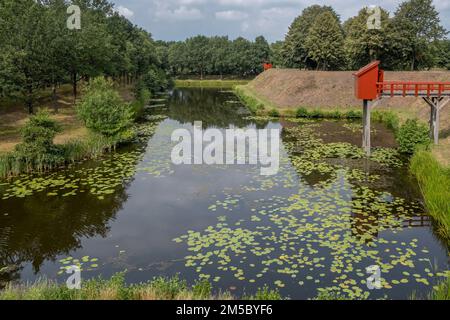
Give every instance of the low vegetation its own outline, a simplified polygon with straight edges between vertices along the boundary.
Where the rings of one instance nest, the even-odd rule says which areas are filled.
[[[118,273],[108,280],[95,279],[84,282],[80,290],[70,290],[64,285],[60,285],[50,281],[40,281],[32,285],[13,286],[11,285],[0,292],[0,300],[217,300],[232,300],[235,298],[228,292],[213,294],[211,284],[204,280],[196,282],[193,286],[189,286],[186,281],[182,280],[177,276],[170,278],[158,277],[149,282],[131,285],[125,283],[125,273]],[[255,296],[245,296],[244,300],[281,300],[281,295],[277,292],[266,287],[259,290]]]
[[[112,82],[101,78],[96,78],[87,85],[85,90],[85,94],[77,106],[77,112],[79,116],[84,122],[87,128],[96,133],[112,139],[118,142],[129,139],[133,134],[130,130],[135,118],[133,107],[122,100],[117,91],[114,90]]]
[[[415,118],[414,120],[408,119],[399,129],[396,135],[397,140],[399,144],[399,150],[403,153],[410,154],[414,154],[414,153],[418,147],[428,145],[430,142],[430,134],[428,126],[424,124],[420,123]]]
[[[411,172],[417,177],[424,195],[425,201],[429,214],[433,217],[437,224],[437,230],[442,236],[450,242],[450,187],[450,171],[441,166],[429,151],[423,149],[416,152],[411,161]]]
[[[176,80],[175,82],[175,86],[181,88],[230,88],[230,89],[236,86],[240,85],[244,85],[248,83],[250,81],[246,80]]]
[[[57,145],[53,143],[56,134],[61,130],[57,122],[51,119],[50,114],[46,111],[39,111],[36,115],[32,115],[22,131],[22,143],[16,146],[14,151],[0,156],[0,178],[16,176],[22,173],[45,172],[68,164],[87,159],[94,159],[108,151],[114,150],[118,144],[133,141],[137,134],[134,127],[134,122],[142,116],[144,106],[150,99],[150,92],[144,88],[140,90],[140,95],[133,103],[125,103],[116,91],[112,82],[101,77],[92,80],[85,88],[83,96],[75,108],[79,116],[90,131],[88,137],[83,139],[74,139],[62,145]]]
[[[299,118],[322,119],[358,119],[362,118],[362,112],[358,110],[351,110],[346,112],[342,112],[338,110],[332,111],[326,111],[318,109],[313,109],[315,110],[310,111],[306,108],[302,107],[296,110],[296,117]]]

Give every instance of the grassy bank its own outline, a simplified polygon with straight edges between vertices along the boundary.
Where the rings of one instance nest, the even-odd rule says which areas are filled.
[[[20,129],[21,135],[20,143],[16,144],[12,151],[0,153],[0,178],[8,178],[17,176],[23,173],[44,172],[60,168],[75,162],[97,158],[105,153],[114,150],[118,145],[132,141],[139,134],[137,126],[133,123],[143,115],[144,106],[149,98],[143,99],[137,99],[128,104],[122,101],[117,91],[117,99],[128,108],[128,121],[121,131],[109,135],[90,129],[79,118],[73,109],[73,114],[86,133],[82,136],[78,137],[67,136],[66,140],[62,143],[56,143],[56,135],[64,129],[58,120],[45,109],[30,117]],[[105,128],[115,130],[114,124],[103,119]],[[102,125],[95,118],[97,125]],[[109,116],[108,113],[103,112],[103,115]],[[106,108],[112,105],[106,103]]]
[[[420,150],[416,152],[411,161],[411,171],[417,178],[420,184],[425,200],[426,205],[429,213],[435,220],[438,226],[438,232],[446,239],[450,240],[450,169],[442,167],[430,152],[425,150]]]
[[[214,294],[211,284],[207,280],[198,281],[190,287],[186,281],[182,280],[177,276],[171,278],[159,277],[145,283],[129,285],[125,284],[125,273],[118,273],[108,280],[104,280],[99,278],[83,282],[80,290],[69,290],[66,285],[58,284],[54,282],[42,280],[33,284],[23,285],[10,285],[0,292],[0,300],[54,300],[58,301],[67,300],[162,300],[238,300],[229,292],[221,292]],[[410,300],[450,300],[450,277],[437,285],[427,296],[416,293],[411,296]],[[241,300],[275,301],[283,299],[278,291],[265,287],[258,290],[255,295],[244,295]],[[314,300],[350,300],[345,297],[323,289]]]
[[[234,87],[239,85],[243,85],[247,84],[250,80],[176,80],[175,82],[175,86],[181,88],[221,88],[230,89]]]
[[[362,112],[360,108],[347,109],[343,111],[337,108],[324,110],[317,108],[305,106],[300,106],[297,108],[279,108],[273,103],[268,100],[261,97],[256,94],[246,85],[241,85],[234,88],[234,92],[245,105],[250,109],[252,113],[259,115],[267,115],[272,116],[277,113],[279,116],[318,119],[358,119],[362,118]]]
[[[170,278],[156,278],[150,282],[132,285],[125,284],[125,273],[120,273],[115,275],[109,280],[96,279],[83,282],[80,290],[70,290],[64,285],[59,285],[53,282],[47,281],[40,281],[32,285],[14,286],[10,286],[0,292],[0,300],[234,300],[234,297],[228,292],[213,294],[211,284],[206,281],[198,281],[193,286],[189,286],[186,281],[182,280],[177,276]],[[278,292],[264,288],[259,290],[256,295],[243,297],[246,300],[282,300]]]

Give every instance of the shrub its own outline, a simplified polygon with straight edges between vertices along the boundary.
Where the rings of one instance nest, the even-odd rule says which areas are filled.
[[[280,114],[278,110],[274,109],[273,109],[271,110],[270,110],[268,114],[270,117],[279,118],[280,116]]]
[[[148,70],[143,76],[140,81],[136,85],[139,91],[145,89],[149,91],[150,93],[154,94],[168,89],[173,86],[173,82],[167,75],[164,70],[154,67]]]
[[[381,122],[385,124],[386,124],[387,127],[395,132],[398,132],[399,128],[399,121],[400,123],[398,116],[394,113],[390,111],[374,111],[372,114],[372,119],[375,121]]]
[[[350,119],[358,119],[362,118],[362,112],[360,111],[355,111],[351,110],[353,111],[349,111],[345,114],[345,118]]]
[[[10,169],[14,172],[38,170],[38,171],[42,171],[53,168],[57,166],[64,161],[59,148],[52,142],[57,133],[61,131],[61,127],[52,119],[47,111],[39,111],[36,115],[32,116],[22,130],[22,143],[16,146],[15,151],[12,155],[10,161],[15,162]]]
[[[134,112],[132,106],[123,102],[117,91],[114,90],[112,82],[101,78],[95,78],[85,89],[85,94],[81,101],[77,106],[77,110],[78,114],[88,128],[107,137],[115,137],[117,141],[126,140],[131,135],[130,130],[134,120]]]
[[[149,103],[152,96],[150,91],[149,90],[142,87],[136,86],[135,91],[136,89],[135,96],[135,101],[131,103],[131,106],[133,110],[135,120],[139,119],[140,118],[144,115],[145,107]]]
[[[307,109],[302,107],[300,108],[298,108],[296,112],[296,117],[299,118],[305,118],[309,117],[309,113]]]
[[[46,154],[55,154],[57,151],[53,141],[57,133],[61,132],[61,128],[56,121],[52,120],[48,112],[46,111],[40,111],[35,115],[30,117],[30,119],[26,124],[22,130],[22,143],[16,146],[16,151],[23,156],[32,158]]]
[[[428,127],[420,123],[416,120],[408,120],[405,124],[401,126],[397,134],[397,140],[400,146],[400,150],[402,153],[413,154],[418,146],[428,145],[430,141],[429,135],[429,131]]]

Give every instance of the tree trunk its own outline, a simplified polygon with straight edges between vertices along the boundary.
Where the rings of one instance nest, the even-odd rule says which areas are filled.
[[[55,83],[53,83],[52,92],[52,100],[53,104],[54,112],[57,113],[59,112],[57,100],[57,84]]]
[[[30,115],[34,113],[33,104],[32,96],[33,92],[32,86],[30,85],[29,84],[27,91],[26,105],[27,105],[28,112]]]
[[[75,102],[77,98],[77,73],[75,73],[77,72],[73,73],[72,78],[73,94],[74,100]]]

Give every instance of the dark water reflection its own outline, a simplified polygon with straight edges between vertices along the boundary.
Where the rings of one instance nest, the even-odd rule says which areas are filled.
[[[270,255],[260,257],[250,254],[233,256],[230,265],[240,266],[248,276],[245,281],[237,279],[232,272],[222,272],[214,288],[227,290],[235,288],[234,294],[251,293],[266,284],[271,287],[283,279],[282,294],[293,298],[304,299],[316,296],[318,288],[333,287],[335,278],[327,267],[336,255],[319,241],[317,247],[310,247],[324,257],[325,269],[302,269],[301,274],[291,281],[272,267],[253,283],[246,280],[254,278],[251,268],[259,268],[262,260],[288,258],[288,254],[305,248],[305,239],[314,239],[314,235],[303,234],[303,238],[291,240],[290,248],[284,248],[284,236],[294,233],[300,224],[291,221],[305,216],[305,223],[323,222],[329,223],[334,216],[341,216],[344,208],[350,207],[349,224],[339,225],[339,233],[361,242],[355,250],[370,250],[370,244],[382,240],[409,244],[414,240],[419,244],[410,274],[419,273],[423,279],[426,268],[433,274],[448,269],[448,257],[446,248],[433,233],[432,223],[424,214],[417,185],[404,168],[392,168],[359,159],[327,159],[328,163],[380,176],[376,181],[366,182],[362,180],[349,185],[344,171],[302,175],[294,165],[296,154],[287,147],[290,140],[283,133],[282,163],[280,173],[272,178],[260,177],[258,167],[246,166],[173,166],[170,161],[171,146],[170,135],[177,128],[190,128],[194,121],[203,121],[204,128],[224,129],[234,126],[241,128],[279,128],[306,124],[266,121],[256,121],[245,117],[249,114],[231,93],[215,90],[184,89],[174,91],[165,109],[153,111],[167,115],[146,145],[136,146],[131,150],[122,150],[121,154],[128,157],[131,152],[137,155],[124,160],[110,155],[105,160],[81,164],[60,173],[81,186],[74,195],[49,197],[47,189],[26,196],[0,200],[0,281],[4,284],[13,280],[32,281],[43,276],[63,282],[66,275],[58,275],[61,265],[60,260],[69,256],[79,259],[85,256],[98,259],[97,267],[87,267],[83,274],[84,279],[100,275],[107,277],[116,272],[127,270],[127,281],[132,282],[147,281],[155,276],[180,274],[191,283],[200,276],[194,268],[185,266],[185,257],[193,254],[185,243],[178,243],[172,240],[193,231],[207,236],[206,229],[225,217],[230,228],[251,230],[252,223],[281,237],[272,243],[263,236],[256,237],[263,247],[274,249]],[[108,158],[115,167],[129,166],[135,173],[113,188],[114,192],[100,198],[82,182],[99,173],[88,173],[90,169],[101,167]],[[406,207],[410,209],[399,218],[401,227],[397,232],[378,227],[386,223],[385,207],[372,207],[370,220],[359,208],[357,189],[367,187],[386,198],[379,203],[389,205],[398,197],[404,201],[391,208]],[[431,284],[420,284],[412,279],[407,283],[371,293],[371,297],[407,298],[413,291],[425,292],[431,288],[435,275],[426,277]],[[325,143],[341,142],[358,143],[360,133],[342,130],[342,124],[335,122],[323,122],[323,139]],[[292,204],[291,196],[299,194],[299,188],[303,197],[317,207],[319,217],[305,215],[300,211],[289,214],[294,215],[288,225],[277,217]],[[382,126],[377,126],[375,137],[376,145],[389,146],[394,143],[392,135]],[[218,275],[216,260],[211,259],[201,272],[214,278]],[[394,245],[385,243],[378,248],[383,259],[399,249]],[[395,267],[389,277],[401,280],[404,269]],[[374,261],[368,257],[354,267],[361,270]],[[268,211],[268,216],[260,216],[261,222],[253,222],[256,213]],[[0,198],[6,193],[11,184],[0,185]],[[311,274],[321,282],[308,281],[303,278]],[[333,197],[341,199],[335,202],[339,205],[328,206]],[[329,215],[326,207],[335,208]],[[319,232],[330,235],[326,229]],[[299,280],[306,283],[299,287]],[[362,278],[350,272],[351,276]],[[331,230],[337,229],[332,223]]]

